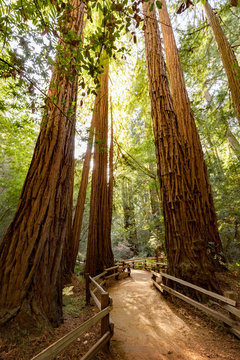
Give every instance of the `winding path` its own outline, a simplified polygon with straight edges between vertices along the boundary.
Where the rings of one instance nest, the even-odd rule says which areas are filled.
[[[114,334],[112,341],[113,346],[121,356],[122,360],[163,360],[167,359],[178,360],[204,360],[210,358],[216,360],[224,359],[232,360],[236,360],[240,359],[240,354],[234,348],[233,356],[229,353],[229,346],[226,350],[224,344],[217,346],[215,335],[216,331],[207,328],[199,329],[197,323],[193,324],[189,324],[178,316],[177,309],[167,303],[158,291],[153,288],[151,281],[151,273],[140,270],[132,270],[131,277],[117,282],[109,289],[110,295],[113,299],[113,309],[111,313],[111,318],[115,325]]]

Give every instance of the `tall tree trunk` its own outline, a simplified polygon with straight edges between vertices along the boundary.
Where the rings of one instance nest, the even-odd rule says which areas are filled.
[[[46,102],[46,108],[31,164],[23,187],[15,216],[7,231],[0,248],[0,277],[1,281],[0,304],[0,321],[2,325],[12,319],[20,323],[22,328],[40,330],[45,326],[57,326],[62,320],[62,308],[61,261],[69,213],[71,209],[73,156],[74,151],[75,113],[78,83],[74,58],[70,61],[68,71],[63,71],[60,57],[57,57]],[[81,34],[83,25],[84,5],[81,0],[75,0],[71,2],[72,10],[66,12],[63,26],[68,30],[73,30],[77,35]],[[71,46],[65,46],[64,38],[60,40],[66,58],[70,58]],[[55,100],[57,106],[53,105]]]
[[[100,82],[101,86],[97,93],[94,109],[94,115],[96,119],[95,125],[96,135],[95,133],[94,156],[94,161],[92,177],[91,199],[88,240],[85,271],[90,274],[95,275],[103,271],[104,266],[109,267],[113,265],[114,261],[111,246],[111,241],[109,227],[109,197],[107,175],[107,168],[108,150],[107,146],[108,138],[108,65],[104,72],[100,77]]]
[[[110,97],[110,112],[111,116],[110,135],[110,140],[109,159],[109,175],[108,188],[109,208],[109,229],[110,233],[109,236],[111,239],[111,230],[113,207],[113,191],[114,179],[113,160],[113,145],[114,141],[113,132],[113,117],[112,104],[112,100]]]
[[[213,255],[218,254],[223,251],[222,246],[218,232],[217,222],[212,193],[211,186],[209,182],[207,170],[203,154],[202,147],[196,126],[187,91],[185,84],[184,78],[177,47],[173,31],[167,9],[165,0],[162,0],[162,7],[159,11],[160,20],[166,57],[166,63],[170,81],[170,87],[174,109],[177,119],[177,127],[182,140],[182,144],[185,148],[185,155],[193,174],[192,173],[193,180],[191,183],[192,188],[190,190],[199,194],[200,205],[202,209],[206,208],[205,212],[205,216],[207,219],[205,226],[206,231],[210,234],[211,242],[215,242],[215,245],[208,249],[213,252]]]
[[[149,90],[151,102],[151,106],[157,163],[164,217],[166,249],[168,260],[168,270],[170,274],[174,275],[209,288],[215,287],[214,268],[214,260],[208,250],[207,243],[211,242],[215,243],[215,234],[209,231],[209,223],[212,218],[211,214],[212,210],[202,201],[200,192],[194,187],[196,174],[189,161],[184,141],[178,129],[177,119],[174,112],[173,103],[170,93],[165,67],[158,24],[155,9],[150,11],[152,0],[143,3],[145,27],[145,44],[149,83]],[[199,163],[199,156],[196,156],[195,161]]]
[[[65,271],[65,282],[70,281],[73,274],[78,252],[83,217],[85,205],[87,189],[90,167],[92,151],[92,147],[94,138],[94,121],[95,117],[93,113],[91,124],[89,136],[88,143],[83,165],[80,187],[79,189],[76,207],[74,218],[69,235],[67,243],[68,243],[68,247],[66,252]]]
[[[239,66],[235,55],[222,29],[217,17],[215,13],[212,9],[208,1],[206,0],[203,5],[207,17],[220,54],[226,73],[228,80],[230,90],[232,95],[233,103],[237,118],[240,125],[240,85],[239,70]]]

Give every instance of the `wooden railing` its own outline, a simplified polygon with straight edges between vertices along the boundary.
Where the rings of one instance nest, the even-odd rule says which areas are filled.
[[[141,268],[152,272],[152,280],[155,287],[163,293],[166,291],[171,294],[175,296],[197,308],[210,315],[217,320],[227,324],[231,332],[235,334],[240,339],[240,310],[236,306],[236,300],[230,297],[234,297],[234,293],[229,291],[228,295],[229,297],[220,295],[214,292],[205,289],[183,280],[170,275],[165,272],[167,268],[167,264],[164,262],[158,262],[156,258],[143,258],[139,259],[131,259],[124,261],[127,263],[133,268]],[[204,304],[190,298],[177,291],[169,286],[165,285],[162,280],[164,278],[173,281],[177,283],[195,290],[215,300],[213,302],[211,299],[210,303],[222,311],[217,311]]]
[[[146,258],[132,259],[125,260],[125,263],[130,265],[133,269],[137,268],[141,268],[150,271],[153,269],[157,269],[157,271],[160,271],[160,269],[165,270],[167,267],[167,263],[162,261],[162,262],[157,260],[160,260],[155,257],[150,257]]]
[[[113,267],[104,270],[104,272],[94,277],[89,276],[89,274],[86,274],[86,303],[89,304],[91,297],[100,311],[94,316],[70,332],[37,355],[30,360],[49,360],[54,358],[93,326],[101,321],[101,337],[80,360],[89,360],[101,350],[108,350],[110,340],[113,335],[114,327],[113,323],[110,320],[110,313],[112,306],[112,300],[110,297],[108,292],[104,290],[102,286],[106,283],[107,280],[113,277],[118,280],[119,275],[127,270],[127,275],[130,276],[130,266],[122,262]],[[101,298],[97,297],[97,293]],[[102,281],[99,284],[98,281]]]
[[[191,305],[207,314],[211,315],[215,319],[224,323],[228,325],[230,331],[234,334],[240,339],[240,310],[236,308],[236,300],[230,298],[205,289],[181,279],[177,278],[166,273],[161,271],[160,272],[152,271],[151,269],[152,276],[152,280],[155,287],[162,293],[165,291],[177,297]],[[174,282],[195,290],[208,297],[214,299],[214,301],[209,301],[209,305],[214,305],[218,310],[211,309],[207,304],[194,300],[188,296],[182,294],[171,287],[164,284],[163,282],[163,278],[170,280]],[[231,291],[228,296],[234,295]]]

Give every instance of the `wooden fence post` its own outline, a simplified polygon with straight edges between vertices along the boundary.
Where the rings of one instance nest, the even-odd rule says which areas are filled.
[[[115,278],[117,281],[119,278],[119,265],[117,269],[115,269],[116,273]]]
[[[128,277],[130,277],[131,270],[130,265],[131,264],[126,265],[129,267],[127,267],[128,271]]]
[[[111,330],[110,327],[110,318],[108,313],[101,321],[101,336],[102,336],[107,332]],[[101,310],[102,310],[109,306],[109,294],[107,293],[103,293],[105,294],[101,294]],[[108,351],[109,350],[110,342],[109,340],[106,345],[105,345],[103,349],[104,351]]]
[[[160,272],[160,268],[158,262],[157,265],[157,272]]]
[[[135,262],[133,260],[132,265],[133,270],[135,267]]]
[[[152,274],[152,280],[156,282],[156,275],[154,274]]]
[[[124,274],[125,270],[125,261],[122,261],[122,271]]]
[[[89,273],[87,273],[85,274],[86,286],[86,304],[88,305],[90,302],[90,295],[91,297],[90,292],[90,284]]]
[[[147,262],[145,258],[144,264],[144,268],[146,271],[147,266]]]

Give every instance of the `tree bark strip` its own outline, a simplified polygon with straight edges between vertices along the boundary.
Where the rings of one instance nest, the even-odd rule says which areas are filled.
[[[75,116],[78,82],[76,70],[75,59],[70,60],[67,71],[61,67],[61,59],[57,56],[56,64],[54,69],[46,102],[45,113],[31,163],[21,194],[17,210],[0,247],[0,277],[1,281],[0,304],[1,308],[0,315],[1,325],[13,318],[26,328],[41,330],[47,325],[57,326],[62,320],[62,308],[61,261],[69,215],[71,211],[73,158],[74,148]],[[74,30],[76,34],[80,35],[83,27],[84,5],[81,0],[75,0],[71,2],[72,10],[66,14],[64,26],[69,30]],[[67,59],[72,48],[64,42],[63,36],[60,40],[64,52]],[[58,107],[57,108],[51,100],[52,98]]]
[[[102,272],[105,266],[110,268],[114,262],[111,246],[111,241],[109,227],[109,193],[107,177],[108,151],[107,142],[108,144],[108,65],[107,65],[104,72],[100,77],[100,82],[101,86],[97,93],[94,109],[95,123],[95,136],[94,153],[92,179],[91,198],[89,225],[88,241],[85,272],[91,275],[95,275]]]
[[[66,260],[65,274],[66,282],[69,282],[73,273],[74,273],[74,269],[76,262],[78,251],[81,231],[82,227],[82,223],[85,205],[87,189],[90,167],[92,154],[92,150],[94,138],[94,114],[93,114],[91,123],[89,136],[87,148],[85,155],[82,171],[81,181],[79,190],[78,195],[74,218],[68,240],[68,247],[66,255],[67,259]]]
[[[109,208],[109,231],[111,232],[112,217],[113,201],[113,191],[114,179],[113,160],[113,147],[114,143],[113,130],[113,115],[112,104],[112,100],[110,97],[110,112],[111,116],[110,135],[110,139],[109,158],[109,175],[108,188]],[[111,237],[111,233],[109,236]]]

